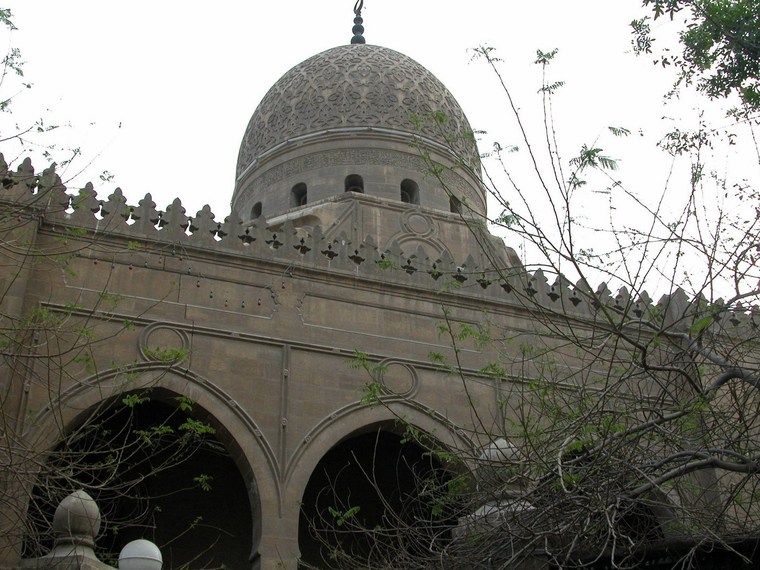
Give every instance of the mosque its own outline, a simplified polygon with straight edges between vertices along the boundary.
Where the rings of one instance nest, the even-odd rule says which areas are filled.
[[[54,538],[29,544],[30,527],[47,520],[68,491],[55,495],[29,473],[66,485],[77,477],[99,506],[103,525],[96,545],[114,554],[130,540],[145,537],[160,546],[165,568],[297,568],[299,560],[320,568],[330,554],[310,529],[310,521],[335,502],[361,502],[370,523],[383,519],[367,478],[399,504],[416,491],[414,478],[399,474],[399,464],[446,475],[446,467],[427,456],[420,442],[408,441],[409,425],[448,448],[476,450],[489,442],[485,434],[503,421],[502,380],[480,370],[496,354],[467,337],[455,349],[445,327],[485,330],[491,321],[533,335],[532,316],[511,290],[507,277],[523,271],[515,253],[485,229],[486,197],[480,178],[479,153],[465,114],[447,88],[425,68],[400,52],[364,43],[361,15],[357,10],[352,42],[320,53],[288,70],[272,87],[253,113],[240,147],[231,216],[218,221],[207,207],[189,216],[178,199],[161,211],[148,194],[134,206],[118,190],[103,199],[90,184],[71,197],[52,168],[37,173],[29,161],[2,173],[6,203],[20,204],[19,215],[3,225],[5,243],[34,243],[34,251],[53,252],[38,258],[23,248],[5,248],[3,265],[19,268],[2,279],[4,312],[19,320],[34,313],[36,341],[4,366],[1,382],[6,419],[26,443],[15,470],[4,474],[8,507],[0,520],[0,568],[39,567]],[[82,450],[92,443],[87,428],[93,422],[119,438],[121,459],[104,452],[85,467],[58,462],[52,450]],[[174,465],[171,449],[150,447],[159,437],[155,425],[175,425],[174,433],[203,432],[211,441]],[[584,314],[594,310],[586,301],[551,286],[538,274],[529,276],[534,298]],[[117,472],[140,482],[113,493],[100,492],[99,477]],[[140,525],[118,527],[115,521],[137,513]],[[139,435],[145,446],[137,451],[126,431]],[[440,362],[457,358],[459,375]],[[373,389],[381,406],[366,403]]]

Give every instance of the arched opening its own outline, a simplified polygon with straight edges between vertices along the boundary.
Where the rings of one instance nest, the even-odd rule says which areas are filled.
[[[345,192],[349,192],[364,193],[364,188],[363,179],[360,175],[352,174],[346,177],[344,186]]]
[[[458,214],[462,214],[463,213],[461,201],[455,196],[451,195],[450,198],[450,212]]]
[[[435,554],[435,549],[444,547],[451,537],[451,529],[455,526],[459,507],[456,490],[458,482],[464,485],[464,477],[457,477],[445,468],[430,450],[408,437],[381,428],[376,430],[356,434],[340,442],[324,455],[314,470],[305,489],[299,525],[299,545],[302,562],[313,567],[328,568],[340,567],[342,557],[351,557],[357,564],[371,566],[396,565],[404,558],[420,562]]]
[[[419,205],[419,188],[416,182],[409,179],[405,179],[401,182],[400,189],[400,195],[401,201],[405,203]]]
[[[262,214],[262,203],[260,202],[256,202],[252,208],[251,213],[251,218],[252,220],[260,218]]]
[[[291,194],[290,207],[298,207],[303,206],[307,204],[307,185],[304,183],[297,183],[291,190]]]
[[[98,557],[105,562],[113,561],[126,543],[138,538],[148,538],[161,548],[165,567],[248,568],[253,545],[254,517],[246,483],[209,417],[190,400],[164,390],[155,389],[125,394],[101,404],[81,415],[50,455],[38,478],[29,503],[24,551],[24,557],[36,557],[46,553],[52,544],[49,528],[54,511],[61,499],[76,489],[84,489],[95,499],[101,511],[102,533],[97,542]]]

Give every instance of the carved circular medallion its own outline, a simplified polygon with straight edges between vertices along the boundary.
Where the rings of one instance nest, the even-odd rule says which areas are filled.
[[[408,397],[412,397],[417,393],[419,385],[418,377],[415,369],[410,365],[397,361],[387,360],[380,363],[381,371],[378,379],[387,393],[399,396]]]
[[[175,364],[186,359],[189,352],[189,338],[185,331],[179,330],[170,325],[159,323],[153,323],[145,328],[141,333],[138,340],[140,354],[147,361],[160,362],[168,364]]]
[[[422,237],[428,236],[433,230],[433,226],[430,217],[418,212],[405,212],[402,218],[402,227],[409,233]]]

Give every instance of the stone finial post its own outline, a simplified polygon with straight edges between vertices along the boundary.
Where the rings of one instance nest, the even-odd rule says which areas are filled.
[[[100,529],[101,519],[99,508],[93,498],[83,490],[77,490],[62,500],[55,512],[52,525],[55,536],[54,546],[50,553],[40,558],[22,560],[18,569],[95,570],[117,570],[98,560],[94,551],[95,539]],[[121,570],[160,570],[162,565],[161,553],[156,545],[149,541],[141,539],[128,543],[122,550],[119,556],[119,566]]]
[[[23,560],[19,568],[54,568],[58,570],[115,570],[98,560],[94,552],[95,538],[100,530],[101,520],[99,508],[94,500],[83,490],[77,490],[62,500],[55,512],[53,519],[53,528],[55,540],[52,552],[40,558]]]

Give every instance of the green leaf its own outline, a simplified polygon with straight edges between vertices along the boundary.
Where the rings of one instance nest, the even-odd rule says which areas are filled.
[[[579,156],[570,160],[570,164],[576,166],[579,172],[588,167],[605,169],[610,170],[617,170],[618,166],[616,160],[602,154],[603,149],[599,148],[590,148],[584,144],[581,149]]]
[[[533,63],[540,65],[548,65],[553,58],[557,55],[558,51],[556,48],[548,52],[543,52],[540,50],[536,51],[537,58]]]
[[[565,82],[563,81],[558,81],[553,83],[544,85],[537,91],[540,93],[542,92],[552,94],[560,87],[564,86]]]
[[[198,484],[198,485],[202,491],[208,492],[212,490],[211,482],[213,479],[213,477],[205,474],[201,474],[193,478],[193,481]]]
[[[174,398],[180,410],[184,412],[192,412],[192,406],[195,402],[189,398],[185,396],[178,396]]]
[[[694,323],[690,328],[691,334],[697,334],[709,326],[713,320],[713,316],[709,315],[706,315]]]
[[[139,394],[129,394],[122,399],[122,403],[129,408],[133,408],[137,405],[150,401],[150,397],[145,397]]]
[[[202,435],[213,434],[217,431],[213,427],[206,423],[192,418],[186,418],[185,422],[179,426],[179,430],[188,432],[194,435]]]
[[[351,507],[344,512],[333,508],[328,506],[328,511],[335,520],[336,526],[340,527],[344,525],[347,521],[355,516],[360,510],[360,506]]]
[[[608,126],[608,128],[612,133],[614,135],[619,137],[623,136],[627,136],[630,135],[630,130],[627,129],[622,127],[618,127]]]

